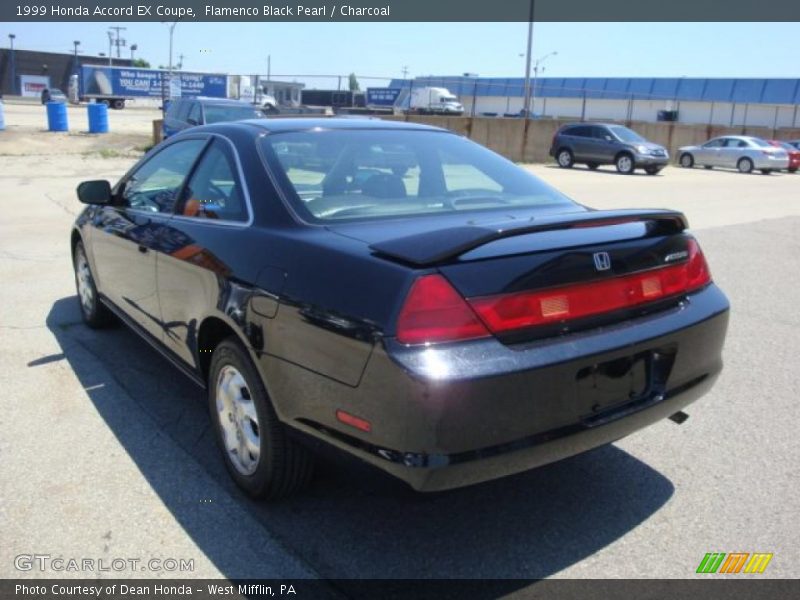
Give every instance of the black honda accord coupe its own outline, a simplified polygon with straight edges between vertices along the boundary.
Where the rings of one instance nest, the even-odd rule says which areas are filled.
[[[424,491],[454,488],[516,473],[606,444],[668,416],[681,422],[683,408],[709,390],[719,374],[729,307],[681,213],[665,210],[593,210],[574,202],[516,165],[461,136],[432,127],[377,119],[257,119],[192,128],[153,148],[114,186],[105,180],[85,181],[76,190],[85,207],[71,233],[71,247],[81,312],[89,327],[102,327],[115,317],[125,322],[207,392],[210,416],[227,467],[235,481],[254,497],[278,498],[298,490],[311,478],[313,461],[309,443],[319,440],[361,458]]]

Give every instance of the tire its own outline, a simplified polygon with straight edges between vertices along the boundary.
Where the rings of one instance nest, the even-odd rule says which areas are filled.
[[[594,170],[598,169],[599,165],[598,163],[592,162],[588,162],[590,163],[586,163],[586,165],[590,170]]]
[[[646,166],[645,171],[648,175],[654,176],[658,174],[662,169],[661,167],[647,167]]]
[[[110,311],[99,299],[96,284],[88,260],[83,243],[78,241],[73,253],[73,262],[78,302],[84,323],[92,329],[100,329],[112,323],[114,319]]]
[[[764,175],[770,175],[772,171],[771,169],[761,169],[761,173]]]
[[[751,159],[745,157],[740,159],[737,163],[737,169],[742,173],[751,173],[753,169],[753,163]]]
[[[692,168],[694,165],[694,159],[692,155],[688,153],[681,154],[679,161],[680,165],[684,168]]]
[[[711,170],[715,167],[712,165],[704,165],[704,168],[707,170]]]
[[[617,171],[621,174],[629,175],[633,173],[635,169],[635,164],[633,158],[630,154],[626,153],[621,153],[615,160],[615,164]]]
[[[101,99],[97,102],[104,104],[108,107],[112,106],[111,105],[111,101],[108,99]]]
[[[125,105],[125,100],[123,99],[117,99],[112,102],[111,107],[114,109],[119,110],[124,109]]]
[[[788,172],[790,173],[794,173],[798,171],[798,167],[790,167],[792,168],[788,168]]]
[[[571,150],[565,148],[561,148],[556,154],[556,160],[560,168],[572,168],[574,164],[574,156]]]
[[[212,356],[208,382],[208,400],[212,426],[227,469],[237,485],[254,498],[275,500],[297,493],[310,482],[313,472],[313,458],[309,451],[288,436],[284,426],[277,417],[263,382],[245,349],[235,337],[228,337],[216,347]]]

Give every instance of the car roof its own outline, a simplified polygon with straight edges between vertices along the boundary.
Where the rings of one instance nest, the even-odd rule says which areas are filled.
[[[251,106],[255,107],[257,106],[247,102],[234,99],[196,96],[198,97],[187,97],[179,98],[176,100],[193,101],[198,101],[204,104],[233,105],[231,106]]]
[[[226,127],[234,128],[239,127],[257,128],[269,132],[305,131],[316,130],[363,130],[367,129],[380,130],[407,130],[444,132],[448,130],[437,127],[421,124],[402,121],[394,121],[372,118],[342,118],[336,117],[318,118],[312,117],[310,118],[276,118],[250,119],[225,123]],[[203,131],[205,127],[191,129],[195,131]]]

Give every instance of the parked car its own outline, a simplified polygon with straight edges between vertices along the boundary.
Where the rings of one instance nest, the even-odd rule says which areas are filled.
[[[192,98],[180,98],[169,101],[163,121],[162,129],[163,137],[167,138],[183,130],[196,126],[224,122],[259,118],[263,118],[263,114],[257,106],[237,100],[218,98],[210,98],[194,97]]]
[[[798,149],[800,149],[800,140],[789,140],[787,143]]]
[[[74,222],[71,245],[80,310],[88,327],[103,327],[115,314],[207,392],[213,429],[232,478],[252,496],[275,498],[300,489],[311,477],[313,459],[305,444],[314,439],[354,455],[422,490],[443,490],[516,473],[606,444],[666,417],[682,423],[682,409],[709,391],[720,372],[729,308],[682,213],[666,210],[595,210],[577,204],[520,167],[457,134],[418,123],[336,119],[264,119],[197,127],[174,136],[152,149],[113,186],[104,179],[80,183],[77,197],[88,205]],[[405,173],[396,174],[388,157],[404,157]]]
[[[710,140],[700,146],[687,146],[679,148],[678,154],[681,167],[690,168],[698,164],[708,169],[716,167],[736,168],[743,173],[749,173],[756,169],[760,170],[764,175],[776,170],[788,169],[789,159],[785,150],[775,147],[765,140],[750,136],[721,136]]]
[[[777,140],[768,140],[773,146],[784,149],[787,153],[789,159],[788,170],[791,173],[796,172],[800,166],[800,149],[788,142]]]
[[[67,99],[66,95],[60,89],[56,88],[44,88],[41,93],[41,103],[45,104],[48,102],[53,102],[66,103]]]
[[[636,168],[643,168],[648,175],[655,175],[668,164],[669,158],[668,152],[663,146],[650,142],[629,128],[614,124],[590,123],[575,123],[562,126],[553,137],[549,154],[556,159],[559,166],[563,168],[570,168],[576,163],[583,163],[593,170],[604,164],[614,164],[618,172],[625,174],[632,174]]]

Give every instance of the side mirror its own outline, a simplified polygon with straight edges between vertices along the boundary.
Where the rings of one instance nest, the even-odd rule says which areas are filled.
[[[198,124],[197,120],[193,118],[188,118],[187,121],[188,124],[193,126],[197,126]]]
[[[98,205],[109,204],[112,198],[111,185],[107,180],[92,180],[81,182],[77,188],[77,194],[80,201],[86,204]]]

